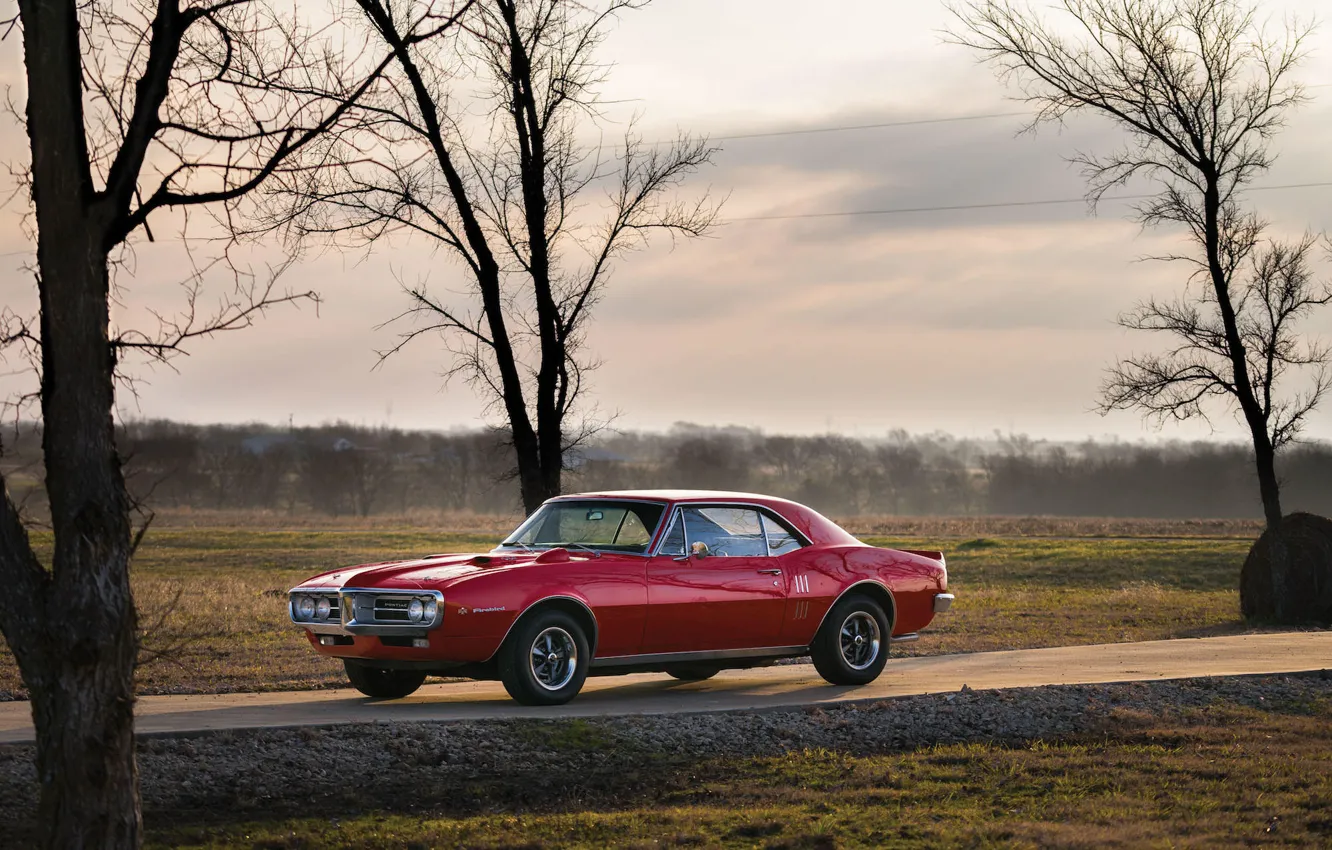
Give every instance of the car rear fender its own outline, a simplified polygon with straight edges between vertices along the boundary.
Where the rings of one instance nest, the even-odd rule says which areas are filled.
[[[587,634],[591,658],[595,657],[597,641],[597,624],[595,616],[587,603],[576,597],[565,595],[552,595],[540,599],[528,605],[509,627],[489,660],[493,660],[518,625],[533,616],[545,610],[554,609],[566,612],[582,626]]]
[[[889,624],[889,635],[893,634],[897,619],[897,604],[891,590],[885,585],[877,581],[867,579],[855,583],[844,589],[833,601],[825,613],[814,633],[818,634],[832,609],[846,596],[857,593],[868,596],[880,604],[888,618]]]

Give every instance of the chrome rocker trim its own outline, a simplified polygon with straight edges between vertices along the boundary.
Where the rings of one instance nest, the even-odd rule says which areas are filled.
[[[429,631],[439,628],[443,623],[444,597],[441,591],[420,589],[341,587],[302,587],[289,591],[288,611],[291,622],[315,634],[350,635],[382,635],[423,636]],[[355,596],[362,594],[376,596],[399,596],[409,598],[432,597],[436,603],[436,614],[432,620],[415,623],[362,623],[355,619]],[[340,621],[301,620],[297,618],[294,601],[297,596],[338,596]]]
[[[594,658],[590,663],[591,668],[609,668],[626,666],[633,667],[701,662],[723,662],[752,659],[773,659],[806,655],[809,651],[809,646],[781,646],[775,647],[660,653]]]

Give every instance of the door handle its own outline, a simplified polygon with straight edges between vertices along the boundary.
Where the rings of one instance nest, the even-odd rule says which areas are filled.
[[[770,569],[761,569],[756,572],[761,574],[776,575],[780,575],[782,571],[779,569],[774,568]]]

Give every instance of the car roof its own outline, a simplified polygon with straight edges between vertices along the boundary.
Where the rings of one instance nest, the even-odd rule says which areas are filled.
[[[653,490],[636,490],[602,491],[562,495],[550,501],[581,498],[646,500],[673,503],[709,502],[750,503],[771,509],[791,523],[813,543],[827,545],[864,545],[832,521],[807,506],[782,498],[754,493],[712,490],[657,489]]]
[[[676,489],[643,489],[638,490],[598,491],[563,495],[557,498],[565,499],[582,498],[618,498],[641,499],[675,502],[698,501],[746,501],[764,503],[786,503],[787,500],[760,494],[735,491]]]

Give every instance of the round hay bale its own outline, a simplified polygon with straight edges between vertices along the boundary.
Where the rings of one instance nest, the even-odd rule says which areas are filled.
[[[1241,571],[1240,590],[1242,614],[1247,618],[1291,624],[1300,623],[1332,624],[1332,520],[1307,513],[1293,513],[1282,519],[1280,544],[1284,544],[1287,556],[1281,559],[1277,541],[1271,530],[1264,531],[1249,552]]]

